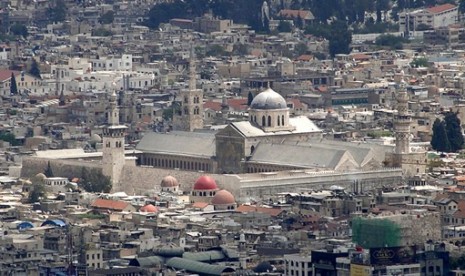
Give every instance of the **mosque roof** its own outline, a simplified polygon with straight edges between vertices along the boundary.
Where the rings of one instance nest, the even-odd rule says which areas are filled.
[[[194,185],[193,190],[214,190],[218,189],[218,187],[215,180],[211,177],[205,175],[198,178]]]
[[[240,132],[244,137],[255,137],[270,136],[279,135],[298,134],[309,133],[322,132],[311,120],[304,116],[299,116],[297,117],[289,118],[289,124],[296,128],[293,130],[283,130],[272,132],[265,132],[260,128],[253,125],[248,121],[234,122],[230,124],[233,128]]]
[[[170,175],[167,175],[169,176],[164,177],[161,182],[161,187],[167,188],[170,187],[175,187],[179,186],[179,184],[176,178]]]
[[[225,190],[219,190],[212,199],[212,201],[211,201],[213,205],[220,205],[235,204],[235,202],[236,202],[234,197],[229,191]]]
[[[215,137],[213,133],[194,132],[172,131],[174,132],[165,133],[147,132],[138,144],[136,148],[138,150],[149,153],[160,153],[182,155],[186,156],[207,157],[215,156],[216,152]]]
[[[343,150],[333,149],[328,149],[316,147],[285,144],[274,144],[260,143],[255,149],[250,161],[251,162],[269,163],[306,168],[317,168],[336,169],[343,158],[345,154],[350,154]]]
[[[160,210],[157,207],[151,204],[150,204],[143,206],[140,210],[141,212],[154,213],[158,212]]]
[[[255,96],[253,100],[250,105],[251,109],[262,109],[266,110],[275,109],[283,109],[287,108],[287,105],[285,100],[281,95],[270,88],[269,88]]]

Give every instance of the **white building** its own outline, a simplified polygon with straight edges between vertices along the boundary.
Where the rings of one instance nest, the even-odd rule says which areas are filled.
[[[44,183],[46,188],[49,192],[58,193],[63,193],[67,191],[66,187],[69,182],[67,178],[63,177],[49,177],[51,178],[46,178],[44,179]]]
[[[288,255],[284,255],[285,268],[285,272],[284,275],[296,275],[294,276],[303,275],[313,275],[313,272],[311,260],[311,256],[309,255],[304,256],[297,254],[290,254]]]
[[[132,71],[132,55],[130,54],[124,54],[120,57],[115,57],[111,56],[105,57],[101,57],[97,59],[91,59],[89,60],[92,65],[92,70],[95,71]]]
[[[457,22],[458,16],[458,7],[452,4],[444,4],[429,8],[416,10],[412,11],[406,11],[399,14],[399,31],[404,33],[408,31],[410,37],[410,32],[414,32],[418,30],[418,26],[423,25],[433,28],[446,27]]]
[[[93,269],[98,269],[103,268],[103,253],[102,249],[98,248],[93,248],[95,249],[87,249],[85,253],[86,263],[87,267],[89,267]]]
[[[48,88],[44,85],[42,80],[31,75],[23,71],[0,70],[0,96],[10,96],[11,78],[12,74],[14,74],[16,82],[17,87],[17,91],[20,93],[26,92],[32,94],[45,94],[49,92]]]

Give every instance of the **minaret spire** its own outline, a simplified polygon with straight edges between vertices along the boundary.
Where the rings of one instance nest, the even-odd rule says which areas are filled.
[[[398,111],[394,124],[396,139],[396,154],[405,154],[410,153],[410,131],[411,117],[408,111],[408,94],[407,94],[405,82],[402,79],[402,81],[397,92],[397,111]]]
[[[190,51],[189,70],[189,90],[193,91],[194,90],[196,89],[196,69],[195,56],[194,49],[192,46]]]
[[[110,109],[108,119],[108,124],[112,126],[120,125],[119,124],[119,111],[118,107],[117,100],[116,90],[113,90],[112,94],[110,96],[110,100],[109,105],[110,103]]]

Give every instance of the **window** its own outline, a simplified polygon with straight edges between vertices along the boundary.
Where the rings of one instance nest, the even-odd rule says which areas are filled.
[[[266,126],[266,120],[265,116],[262,116],[262,126]]]
[[[283,127],[285,125],[284,121],[285,123],[284,116],[283,114],[282,117],[282,123],[281,123]]]
[[[271,116],[268,116],[268,126],[271,127]]]
[[[277,120],[277,126],[280,126],[280,119],[278,115]]]

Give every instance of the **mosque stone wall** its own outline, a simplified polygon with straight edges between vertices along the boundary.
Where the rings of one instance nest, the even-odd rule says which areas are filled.
[[[244,200],[272,195],[282,192],[295,192],[306,189],[328,189],[335,184],[351,191],[365,191],[377,188],[399,184],[402,180],[402,169],[385,169],[370,171],[362,171],[346,173],[328,172],[302,172],[288,171],[273,173],[265,173],[230,175],[208,174],[216,180],[219,188],[229,190],[238,200]],[[182,191],[190,191],[197,179],[206,173],[168,169],[134,166],[124,166],[119,187],[128,194],[150,195],[161,190],[160,183],[165,176],[170,175],[177,179]],[[80,177],[82,168],[95,169],[101,169],[101,164],[76,160],[58,160],[29,157],[23,159],[23,165],[21,173],[21,177],[30,177],[44,171],[49,161],[55,176],[68,177]]]
[[[62,160],[41,158],[29,157],[24,157],[22,161],[21,177],[28,178],[33,176],[39,173],[43,173],[49,162],[51,166],[54,176],[59,177],[68,177],[66,178],[80,177],[83,168],[92,169],[102,170],[102,166],[98,163],[86,161],[74,160]]]

